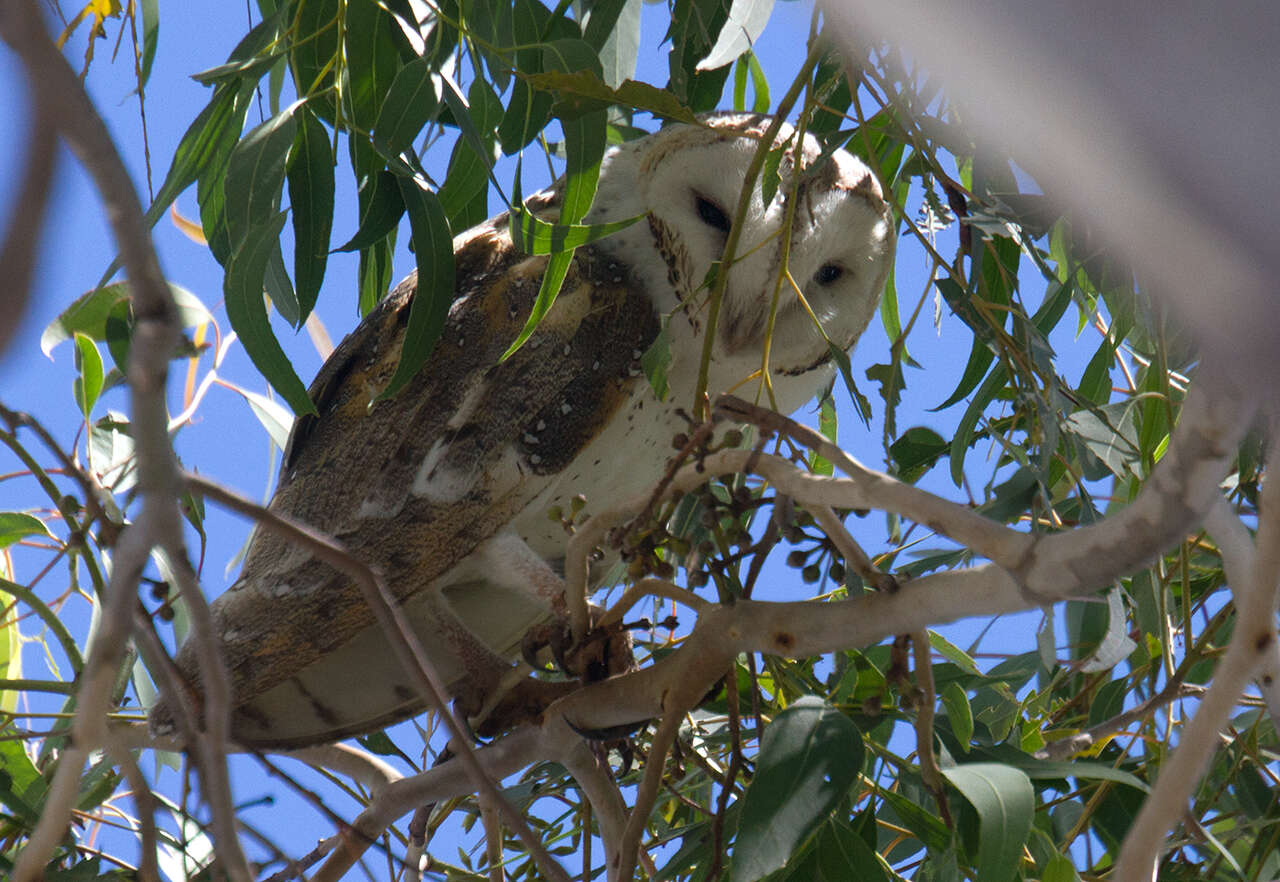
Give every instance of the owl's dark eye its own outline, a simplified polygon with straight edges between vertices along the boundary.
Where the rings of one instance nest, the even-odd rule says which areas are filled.
[[[695,195],[695,205],[698,216],[707,225],[727,234],[730,230],[731,222],[728,216],[722,208],[710,199],[699,195]]]
[[[845,272],[844,268],[836,264],[825,264],[814,274],[814,280],[820,285],[827,286],[833,284],[841,278]]]

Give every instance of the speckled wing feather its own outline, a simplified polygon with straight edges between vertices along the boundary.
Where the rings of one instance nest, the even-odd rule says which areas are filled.
[[[456,297],[439,344],[415,379],[390,400],[373,402],[395,369],[415,283],[413,276],[399,285],[333,353],[310,388],[320,414],[297,420],[271,508],[338,538],[353,554],[382,572],[392,593],[402,602],[421,592],[510,522],[544,492],[644,381],[635,361],[659,332],[659,322],[650,299],[634,285],[627,269],[584,248],[578,251],[556,304],[527,344],[506,363],[497,361],[529,317],[547,259],[523,255],[512,247],[504,214],[455,241],[457,273]],[[368,629],[374,621],[357,588],[303,548],[261,530],[253,540],[240,579],[212,604],[237,706],[232,731],[245,742],[274,725],[244,703],[297,675]],[[179,670],[194,684],[201,679],[190,643],[178,655]],[[529,200],[542,213],[554,213],[555,195]],[[335,735],[373,726],[334,719]],[[399,708],[379,725],[417,708]],[[316,712],[333,714],[318,697]]]

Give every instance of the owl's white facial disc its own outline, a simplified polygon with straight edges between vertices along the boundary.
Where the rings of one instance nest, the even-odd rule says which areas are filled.
[[[717,326],[716,359],[758,364],[776,291],[777,311],[771,343],[771,369],[778,374],[800,374],[829,359],[826,337],[844,349],[850,348],[873,314],[890,265],[892,233],[888,210],[873,176],[860,161],[841,150],[818,165],[820,144],[807,136],[799,185],[791,186],[793,146],[778,165],[781,184],[771,202],[765,206],[758,182],[746,213]],[[722,257],[747,170],[769,120],[761,116],[720,114],[706,118],[709,128],[675,126],[618,148],[606,157],[596,202],[586,222],[597,223],[647,213],[647,219],[600,243],[603,249],[627,263],[664,313],[679,310],[694,327],[705,320],[708,272]],[[789,203],[795,202],[788,255],[782,237]],[[820,332],[796,291],[797,286],[823,328]],[[786,143],[792,131],[784,125],[777,143]]]

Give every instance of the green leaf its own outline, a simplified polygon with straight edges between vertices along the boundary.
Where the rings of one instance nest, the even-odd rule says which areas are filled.
[[[660,332],[641,357],[641,366],[651,387],[659,401],[665,401],[669,390],[668,381],[668,371],[672,360],[670,336],[664,321]]]
[[[867,843],[852,825],[834,818],[822,827],[816,842],[816,868],[825,882],[843,882],[850,879],[859,882],[891,882],[892,877],[873,847]],[[797,882],[813,882],[813,877],[792,877]]]
[[[603,238],[627,228],[645,217],[641,215],[615,222],[591,225],[551,223],[540,219],[532,213],[517,199],[513,203],[509,216],[509,227],[514,246],[524,253],[533,255],[552,254],[568,251]]]
[[[970,445],[974,441],[976,425],[986,407],[1004,385],[1007,378],[1007,370],[1002,366],[997,366],[980,386],[958,424],[950,446],[950,470],[953,481],[957,487],[963,486],[963,470],[964,460]]]
[[[464,136],[455,143],[445,179],[437,194],[453,229],[462,230],[484,221],[489,216],[486,176],[505,204],[510,204],[493,172],[493,129],[501,118],[501,103],[485,81],[476,80],[469,91],[470,105],[462,103],[446,79],[445,96]]]
[[[743,808],[730,873],[731,882],[753,882],[784,866],[794,851],[821,825],[853,786],[862,767],[864,749],[860,732],[848,718],[819,698],[806,695],[781,712],[764,732],[755,774],[743,797]]]
[[[565,103],[579,102],[577,109],[602,108],[612,105],[619,105],[650,113],[657,117],[694,125],[702,124],[692,110],[669,92],[645,83],[628,79],[615,89],[608,86],[596,73],[586,70],[570,71],[550,71],[534,74],[521,74],[520,78],[539,89],[557,92]]]
[[[1110,472],[1123,480],[1138,475],[1142,458],[1136,424],[1136,416],[1139,405],[1135,399],[1074,412],[1067,418],[1066,427],[1087,449],[1103,463]]]
[[[368,177],[360,190],[360,226],[349,240],[334,250],[338,252],[351,252],[365,249],[382,240],[397,227],[406,209],[397,176],[391,172],[384,169]]]
[[[393,16],[376,0],[347,0],[344,22],[344,44],[346,56],[343,71],[346,77],[343,94],[351,121],[357,129],[367,133],[375,127],[383,101],[401,66],[399,47],[400,27]]]
[[[962,399],[970,393],[982,379],[994,359],[994,354],[991,348],[980,338],[975,336],[967,363],[960,380],[951,395],[939,405],[929,409],[936,412],[946,409]]]
[[[177,197],[184,190],[200,176],[218,177],[226,160],[239,140],[253,90],[234,83],[218,86],[213,97],[184,134],[175,152],[169,171],[145,217],[148,226],[154,225]]]
[[[728,19],[724,24],[710,53],[695,66],[697,71],[715,70],[729,64],[745,52],[749,51],[766,27],[775,0],[733,0]]]
[[[0,741],[0,803],[27,824],[32,825],[38,820],[43,801],[44,791],[43,782],[39,773],[23,749],[21,741],[5,739]]]
[[[947,451],[950,444],[936,432],[926,427],[914,427],[908,429],[889,446],[889,453],[897,476],[906,483],[916,483]]]
[[[78,375],[73,382],[74,398],[83,415],[88,418],[102,390],[104,374],[102,358],[94,341],[84,333],[78,332],[75,335],[76,349],[76,369]]]
[[[233,253],[251,232],[260,233],[266,221],[278,211],[281,191],[284,182],[286,162],[297,131],[295,112],[303,104],[299,101],[252,129],[234,148],[229,159],[224,186],[225,198],[225,215],[231,249]]]
[[[935,631],[929,630],[928,635],[931,648],[966,672],[973,675],[981,675],[980,670],[974,661],[968,654]]]
[[[426,124],[436,113],[439,103],[432,77],[433,67],[429,59],[419,58],[400,69],[391,84],[380,108],[374,128],[375,143],[389,155],[398,155],[410,146]]]
[[[769,150],[762,167],[760,177],[761,193],[765,205],[772,204],[778,188],[781,182],[779,171],[780,163],[791,143],[791,139],[789,138],[783,144]]]
[[[82,333],[94,341],[101,342],[110,340],[109,323],[118,303],[129,301],[129,288],[127,282],[119,282],[90,290],[79,297],[43,330],[40,342],[42,353],[52,358],[52,350],[61,342],[72,339],[76,333]],[[193,327],[212,320],[212,316],[197,297],[186,289],[170,283],[170,291],[178,307],[179,319],[183,327]]]
[[[522,77],[513,84],[511,99],[497,129],[498,141],[504,153],[512,155],[529,143],[546,126],[551,114],[552,96],[538,89]],[[545,69],[543,55],[539,48],[543,40],[549,38],[547,32],[551,25],[550,14],[546,8],[532,0],[516,0],[511,4],[513,37],[516,47],[514,69],[517,75],[540,73]]]
[[[1072,862],[1067,856],[1059,854],[1052,857],[1041,872],[1040,882],[1080,882],[1080,878],[1076,871]]]
[[[224,299],[229,320],[255,365],[267,380],[284,398],[296,413],[314,413],[315,409],[304,386],[294,370],[271,329],[263,298],[263,281],[267,264],[287,217],[287,212],[280,212],[268,220],[258,229],[251,231],[230,259],[224,281]]]
[[[456,279],[451,230],[440,201],[434,194],[419,187],[411,180],[402,179],[398,182],[409,213],[413,245],[417,260],[417,285],[410,307],[408,323],[396,369],[386,388],[379,395],[377,400],[388,398],[400,390],[420,369],[435,346],[442,332],[454,294]]]
[[[832,386],[824,390],[819,402],[819,429],[823,436],[834,444],[838,444],[838,418],[832,393]],[[812,473],[829,476],[834,475],[834,465],[815,451],[811,451],[809,468]]]
[[[576,225],[587,212],[594,197],[606,144],[607,115],[601,110],[562,120],[567,158],[560,224]],[[528,340],[557,297],[573,257],[571,250],[550,255],[540,288],[530,316],[523,329],[501,358],[505,361]],[[548,45],[544,50],[544,63],[549,67],[561,65],[569,69],[574,65],[589,64],[595,59],[588,45],[579,40],[561,40]]]
[[[211,85],[226,81],[243,79],[255,82],[279,58],[283,56],[283,49],[276,44],[279,38],[281,16],[279,10],[266,16],[243,37],[230,54],[227,62],[193,75],[193,79],[202,84]]]
[[[672,47],[668,58],[669,80],[668,89],[689,107],[698,112],[712,110],[719,102],[729,70],[727,65],[715,70],[698,70],[698,64],[709,56],[728,18],[731,7],[731,0],[674,0],[667,37]]]
[[[290,65],[293,75],[295,88],[299,97],[313,98],[312,108],[321,119],[332,124],[335,118],[334,76],[339,64],[339,31],[338,27],[340,0],[308,0],[290,7],[295,10],[291,44]]]
[[[294,239],[294,282],[300,322],[305,320],[314,308],[325,273],[334,217],[334,158],[327,130],[309,108],[304,108],[300,114],[300,123],[290,152],[286,171]]]
[[[22,512],[0,512],[0,548],[7,548],[25,537],[35,535],[46,537],[52,537],[45,523],[35,516]]]
[[[973,763],[942,769],[942,773],[973,807],[979,818],[978,851],[975,864],[976,877],[984,882],[1003,882],[1017,878],[1024,844],[1030,831],[1035,811],[1035,795],[1030,781],[1025,772],[1007,765],[992,763]]]
[[[9,613],[0,624],[0,678],[9,679],[21,679],[23,675],[21,654],[22,638],[19,628],[19,619],[14,606],[5,605]],[[14,689],[0,689],[0,711],[11,714],[16,711],[21,691]],[[7,513],[1,513],[0,519],[4,518]]]
[[[947,684],[942,691],[940,698],[945,709],[953,732],[958,742],[967,750],[974,731],[974,723],[972,711],[966,691],[956,682],[952,681]]]
[[[870,403],[864,394],[860,391],[853,378],[851,368],[851,363],[848,353],[832,342],[828,340],[828,350],[829,354],[835,362],[848,390],[855,409],[865,426],[869,427],[872,413]]]
[[[769,112],[771,104],[770,90],[767,77],[755,53],[749,50],[742,57],[746,62],[751,77],[753,97],[752,112],[765,114]]]
[[[141,0],[140,4],[143,26],[143,48],[141,58],[139,84],[144,89],[148,82],[158,44],[159,21],[158,8],[159,0]]]
[[[906,796],[895,791],[881,789],[880,794],[888,807],[897,815],[903,826],[910,830],[931,852],[940,853],[947,850],[952,840],[952,832],[941,820],[925,808]]]

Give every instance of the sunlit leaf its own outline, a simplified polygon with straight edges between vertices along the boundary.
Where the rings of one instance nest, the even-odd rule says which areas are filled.
[[[308,108],[298,114],[299,124],[286,169],[294,242],[294,282],[300,320],[304,321],[310,316],[325,274],[334,214],[334,158],[327,130]]]
[[[729,64],[752,47],[765,28],[774,4],[774,0],[733,0],[728,19],[724,24],[710,53],[695,66],[698,71],[714,70]]]
[[[0,548],[6,548],[29,536],[39,536],[53,538],[44,522],[32,515],[22,512],[0,512]]]
[[[515,247],[527,254],[551,254],[568,251],[603,238],[625,229],[646,216],[641,215],[615,222],[590,225],[553,223],[541,220],[517,202],[510,211],[509,227]]]
[[[84,333],[75,333],[77,378],[73,382],[75,402],[84,416],[88,418],[103,388],[104,371],[102,359],[95,342]]]

